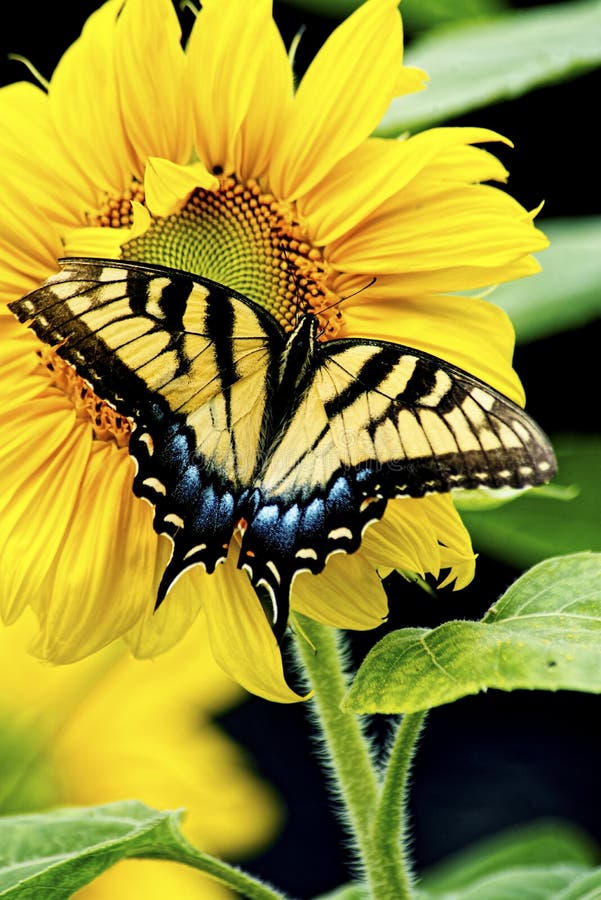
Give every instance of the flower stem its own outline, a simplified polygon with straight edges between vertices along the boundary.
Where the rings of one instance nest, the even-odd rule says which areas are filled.
[[[339,645],[337,631],[296,613],[301,632],[297,641],[297,649],[314,693],[314,705],[331,766],[341,791],[352,832],[360,849],[363,836],[368,834],[377,801],[378,785],[368,746],[356,716],[341,712],[340,705],[348,687],[344,671],[343,652]]]
[[[406,868],[406,856],[398,847],[390,848],[403,832],[401,805],[397,790],[404,792],[412,751],[409,745],[410,734],[406,728],[405,756],[399,751],[395,754],[395,774],[385,780],[385,789],[380,799],[378,781],[368,742],[363,733],[358,716],[340,711],[340,705],[348,687],[344,669],[344,651],[340,644],[341,637],[335,630],[297,614],[300,635],[295,645],[314,693],[314,702],[317,724],[321,728],[324,748],[327,753],[340,796],[344,804],[347,824],[354,840],[359,859],[363,866],[371,897],[375,900],[407,900],[412,897],[410,872]],[[388,835],[385,816],[392,813],[394,835]],[[396,798],[400,808],[391,812]],[[404,776],[401,761],[407,757]]]
[[[404,715],[398,727],[387,765],[380,800],[373,825],[372,836],[374,843],[381,848],[384,855],[395,862],[395,866],[402,879],[402,898],[412,898],[414,881],[407,850],[408,842],[407,837],[408,817],[407,800],[409,775],[419,736],[425,720],[427,711]]]

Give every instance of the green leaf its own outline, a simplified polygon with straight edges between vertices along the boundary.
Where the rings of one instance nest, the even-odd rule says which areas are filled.
[[[502,0],[403,0],[401,9],[403,21],[406,27],[413,30],[430,28],[453,22],[487,18],[502,11],[506,5]]]
[[[441,895],[448,891],[457,891],[495,873],[517,867],[530,866],[540,867],[561,864],[575,865],[590,868],[598,860],[598,852],[588,836],[571,824],[557,821],[540,821],[523,826],[511,828],[474,844],[442,861],[424,874],[419,886],[431,896]]]
[[[282,896],[239,870],[197,850],[188,843],[179,830],[181,811],[160,812],[135,801],[124,801],[96,807],[65,808],[43,813],[0,818],[0,896],[16,900],[64,900],[120,860],[132,857],[158,858],[185,863],[199,869],[229,885],[251,900],[276,900]]]
[[[461,505],[461,514],[477,549],[519,568],[525,568],[550,556],[567,554],[585,550],[601,551],[601,436],[564,436],[553,438],[559,469],[557,481],[575,497],[567,501],[562,497],[554,498],[550,492],[536,490],[523,492],[521,496],[499,508],[466,512]]]
[[[172,848],[181,816],[180,812],[157,812],[134,800],[97,807],[61,809],[48,813],[0,818],[0,896],[24,900],[58,900],[69,896],[121,859]]]
[[[359,713],[411,713],[437,706],[492,688],[509,691],[517,689],[572,690],[601,693],[601,554],[584,553],[547,560],[524,574],[487,613],[481,622],[450,621],[434,629],[405,629],[389,634],[371,650],[359,670],[343,704],[344,709]]]
[[[471,884],[458,892],[445,892],[434,894],[422,894],[423,900],[431,897],[440,900],[511,900],[515,898],[522,900],[557,900],[564,895],[564,890],[575,884],[583,874],[583,867],[560,865],[552,866],[524,866],[496,873]]]
[[[406,26],[413,29],[430,27],[448,22],[486,17],[504,8],[503,0],[404,0],[402,8],[403,20]],[[317,15],[339,18],[345,17],[364,2],[364,0],[284,0],[287,4]]]
[[[333,891],[315,898],[315,900],[370,900],[369,888],[358,885],[350,884],[352,885],[346,885]]]
[[[512,12],[485,23],[470,23],[442,28],[412,42],[405,53],[405,64],[424,68],[431,78],[428,90],[393,99],[376,132],[380,135],[392,136],[431,125],[498,101],[520,96],[538,86],[573,77],[601,63],[601,0],[582,0]]]
[[[601,868],[596,868],[594,871],[584,874],[572,882],[569,887],[555,895],[551,900],[598,900],[601,896]]]
[[[601,316],[601,216],[575,219],[536,221],[550,239],[550,245],[539,257],[543,270],[535,276],[499,286],[488,298],[508,312],[515,328],[517,341],[523,343],[573,328],[580,327]]]

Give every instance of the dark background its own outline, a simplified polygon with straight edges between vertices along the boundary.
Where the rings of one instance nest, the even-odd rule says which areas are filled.
[[[585,694],[493,691],[431,712],[414,769],[412,797],[415,861],[420,869],[476,839],[515,824],[553,815],[578,824],[601,842],[600,701]],[[222,727],[247,747],[259,771],[277,787],[287,807],[287,819],[277,844],[247,867],[298,898],[308,898],[350,879],[344,838],[327,797],[311,731],[302,706],[281,706],[251,698],[221,720]],[[473,124],[494,129],[510,137],[516,149],[494,148],[511,172],[508,189],[528,209],[545,199],[544,217],[599,214],[599,145],[590,124],[597,119],[601,72],[594,72],[553,87],[536,90],[523,98],[481,109],[450,124]],[[599,431],[597,358],[601,329],[600,323],[517,348],[514,362],[527,390],[529,411],[548,433]],[[478,618],[520,573],[480,554],[475,582],[460,594],[443,591],[435,598],[393,576],[390,580],[391,621],[380,630],[352,638],[357,661],[390,628],[404,626],[434,626],[449,618]],[[77,36],[85,19],[97,2],[60,2],[53,4],[13,4],[4,16],[0,47],[0,84],[29,77],[20,64],[6,60],[7,51],[25,54],[47,78],[64,50]],[[302,23],[307,26],[296,58],[301,71],[336,23],[276,2],[275,15],[288,45]],[[385,717],[373,717],[372,732],[380,747],[391,725]],[[513,7],[532,5],[514,1]]]

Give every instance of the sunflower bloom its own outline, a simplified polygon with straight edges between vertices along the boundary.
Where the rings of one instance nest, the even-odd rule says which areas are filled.
[[[424,73],[402,65],[402,27],[395,0],[368,0],[329,37],[294,92],[291,67],[267,0],[206,0],[183,51],[179,23],[169,0],[111,0],[90,17],[80,37],[59,62],[47,92],[25,82],[1,90],[0,180],[6,200],[0,212],[0,291],[5,304],[41,285],[63,256],[121,258],[165,265],[213,279],[263,305],[287,330],[293,326],[300,300],[319,317],[324,338],[345,337],[386,339],[423,350],[468,370],[520,404],[524,398],[511,364],[514,333],[501,310],[480,299],[455,294],[534,273],[539,267],[531,254],[548,243],[525,210],[503,191],[482,182],[506,180],[500,161],[476,144],[505,140],[494,132],[476,128],[437,128],[393,142],[369,137],[393,97],[423,88]],[[154,613],[156,590],[171,551],[166,539],[153,532],[151,508],[132,494],[133,464],[128,452],[130,424],[91,390],[59,357],[5,311],[1,319],[0,367],[4,425],[1,455],[0,612],[10,624],[31,604],[40,624],[35,653],[58,664],[78,660],[123,636],[137,657],[153,657],[178,641],[200,613],[217,663],[249,690],[284,703],[299,699],[285,682],[280,651],[260,603],[232,553],[212,576],[192,568],[178,580],[165,603]],[[448,495],[390,501],[384,519],[369,528],[359,551],[350,556],[333,556],[321,575],[300,574],[293,584],[291,607],[331,626],[358,629],[375,628],[388,613],[381,576],[395,569],[439,577],[459,588],[471,580],[475,563],[470,541]]]
[[[0,812],[30,811],[47,806],[99,804],[136,797],[157,808],[188,809],[182,826],[187,837],[204,851],[239,858],[260,848],[274,833],[280,815],[269,786],[259,782],[246,767],[244,755],[210,720],[237,702],[243,693],[212,661],[205,632],[198,622],[180,644],[154,661],[135,662],[120,641],[70,668],[51,667],[33,658],[27,649],[35,628],[32,614],[28,612],[13,628],[0,630],[0,670],[5,682],[14,686],[0,701]],[[121,862],[76,895],[83,900],[125,897],[155,900],[174,895],[185,900],[220,900],[231,896],[225,888],[194,871],[178,865],[139,860]]]

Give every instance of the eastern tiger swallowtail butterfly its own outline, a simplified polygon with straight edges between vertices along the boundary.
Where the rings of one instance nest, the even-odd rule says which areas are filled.
[[[261,306],[232,290],[203,278],[159,266],[119,260],[64,259],[61,271],[32,293],[9,305],[13,312],[76,369],[97,393],[134,421],[129,451],[138,463],[133,491],[154,505],[154,529],[172,538],[173,552],[160,583],[157,605],[182,571],[200,564],[210,573],[224,559],[235,528],[243,532],[238,564],[247,572],[279,638],[286,627],[291,582],[299,571],[321,572],[331,553],[357,551],[366,525],[382,517],[389,498],[418,497],[455,488],[524,487],[549,481],[555,471],[554,454],[544,433],[517,405],[465,371],[419,350],[383,341],[346,338],[319,342],[317,318],[309,313],[301,315],[294,330],[287,334]]]

